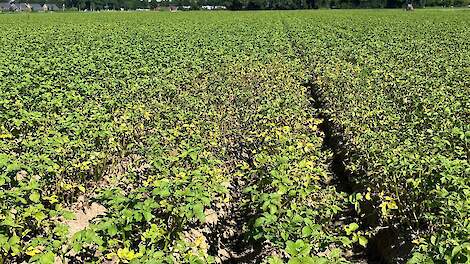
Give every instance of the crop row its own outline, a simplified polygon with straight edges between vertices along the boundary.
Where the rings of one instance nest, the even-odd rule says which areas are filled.
[[[128,263],[213,263],[233,258],[237,249],[226,246],[236,234],[249,244],[268,245],[256,260],[279,263],[290,258],[290,263],[310,261],[344,261],[354,246],[368,243],[355,222],[338,220],[347,207],[347,197],[330,184],[332,175],[328,168],[332,153],[322,148],[324,135],[318,126],[323,122],[311,110],[306,89],[299,84],[303,71],[298,61],[291,59],[293,54],[279,18],[266,13],[258,17],[251,14],[132,14],[68,14],[16,15],[2,17],[4,34],[0,42],[5,51],[0,56],[1,81],[0,120],[1,131],[0,156],[0,262],[68,263],[73,262],[101,263],[106,261]],[[236,214],[247,214],[240,226],[232,224]]]
[[[302,51],[300,55],[310,73],[311,82],[324,102],[324,113],[337,126],[335,131],[341,134],[347,169],[353,175],[360,197],[370,196],[373,202],[364,201],[363,206],[370,209],[363,213],[365,218],[374,219],[371,224],[377,229],[391,229],[405,234],[413,246],[413,259],[419,263],[463,263],[470,259],[469,185],[470,93],[470,65],[468,12],[455,12],[450,15],[439,11],[431,12],[419,12],[411,15],[394,12],[352,12],[323,16],[297,15],[285,16],[291,30],[293,46]]]

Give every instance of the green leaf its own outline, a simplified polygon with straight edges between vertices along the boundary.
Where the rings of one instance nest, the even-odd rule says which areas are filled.
[[[313,232],[311,228],[308,226],[306,226],[302,228],[302,237],[309,237],[312,233]]]
[[[359,244],[364,247],[366,247],[368,242],[367,238],[363,236],[359,236],[358,239]]]
[[[49,264],[54,263],[55,259],[55,254],[52,252],[47,252],[43,254],[42,254],[38,262],[41,264]]]
[[[204,222],[205,220],[204,207],[201,203],[197,203],[199,204],[194,205],[193,209],[194,215],[200,220],[198,221]]]
[[[292,257],[294,258],[289,259],[288,264],[302,264],[302,263],[301,259],[297,257]]]
[[[359,228],[359,225],[356,223],[352,223],[344,227],[345,231],[346,231],[347,235],[350,235]]]
[[[17,235],[13,235],[9,240],[8,242],[9,248],[12,252],[13,255],[17,255],[20,251],[20,247],[19,242],[20,244],[20,239]]]
[[[268,260],[268,264],[284,264],[283,260],[280,258],[276,256],[271,256],[273,257],[269,257]]]
[[[34,218],[38,221],[38,223],[45,219],[47,216],[44,214],[45,213],[40,211],[34,214]]]
[[[417,252],[413,254],[412,258],[407,261],[406,264],[433,264],[434,262],[428,257],[418,252]]]
[[[452,251],[451,254],[452,258],[453,258],[462,251],[462,247],[460,246],[455,246]]]
[[[29,195],[29,198],[32,202],[37,203],[40,201],[40,194],[38,192],[34,191]]]

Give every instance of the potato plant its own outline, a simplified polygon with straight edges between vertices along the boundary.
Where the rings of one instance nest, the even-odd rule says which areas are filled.
[[[418,11],[412,14],[389,11],[277,12],[97,13],[10,14],[1,16],[0,97],[0,263],[221,263],[246,259],[258,263],[350,263],[365,261],[367,247],[378,229],[394,228],[412,234],[413,252],[407,256],[410,263],[464,263],[470,259],[468,154],[469,122],[469,37],[468,12]],[[343,160],[357,187],[347,193],[339,182],[345,178],[333,169],[339,150],[344,154]],[[334,132],[342,139],[341,150],[332,148],[326,126],[335,124]],[[323,102],[321,107],[311,103],[312,95]],[[369,215],[378,216],[374,224],[367,222]]]

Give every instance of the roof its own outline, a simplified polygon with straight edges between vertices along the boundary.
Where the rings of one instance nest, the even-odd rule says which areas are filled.
[[[55,4],[47,4],[48,10],[57,11],[61,9]]]
[[[30,10],[28,6],[27,7],[26,3],[18,3],[20,4],[16,4],[17,10],[22,11],[26,11]]]
[[[37,11],[44,11],[44,6],[41,4],[36,4],[38,3],[32,4],[28,4],[31,8],[31,10],[26,3],[18,3],[11,5],[7,2],[0,2],[0,10],[10,10],[12,7],[14,10],[23,11],[30,11],[28,10]],[[56,11],[60,11],[61,9],[55,4],[44,4],[47,5],[48,10]]]
[[[43,6],[40,4],[30,4],[32,11],[43,11]]]
[[[0,3],[0,10],[9,10],[10,8],[10,4],[8,3]]]

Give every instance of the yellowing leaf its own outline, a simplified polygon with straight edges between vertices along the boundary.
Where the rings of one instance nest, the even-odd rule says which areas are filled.
[[[26,254],[32,257],[40,253],[41,253],[41,249],[40,251],[37,247],[32,248],[34,247],[28,247],[27,252],[26,250]]]
[[[129,248],[124,248],[122,249],[118,249],[117,254],[117,255],[120,259],[129,261],[134,259],[136,256],[134,250],[129,250]]]

